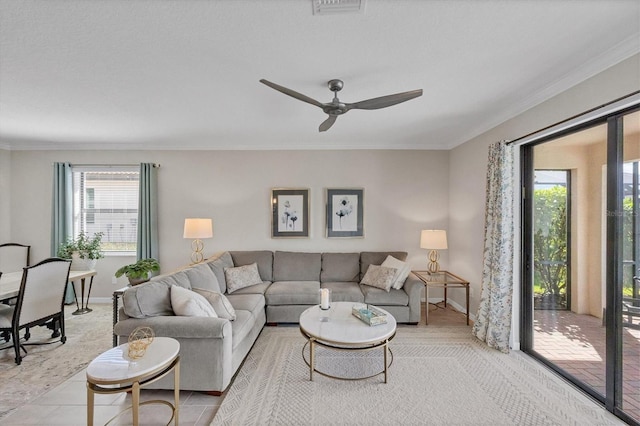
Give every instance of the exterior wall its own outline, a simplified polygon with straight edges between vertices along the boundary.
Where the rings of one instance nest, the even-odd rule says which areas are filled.
[[[35,262],[49,255],[52,162],[68,161],[74,164],[134,164],[142,161],[159,163],[159,193],[160,261],[163,271],[170,271],[190,262],[191,241],[182,238],[184,219],[188,217],[211,217],[214,223],[214,237],[204,241],[206,257],[220,250],[250,250],[255,249],[345,252],[367,250],[403,250],[409,253],[408,259],[414,268],[425,268],[426,251],[419,248],[420,229],[429,228],[447,229],[449,197],[448,178],[448,151],[409,151],[405,150],[337,151],[319,151],[13,151],[11,159],[11,219],[12,237],[32,244],[32,258]],[[310,239],[271,239],[270,190],[279,187],[310,188]],[[326,239],[325,234],[325,190],[329,187],[364,188],[364,239]],[[114,290],[127,284],[123,277],[114,285],[112,278],[116,268],[133,261],[134,257],[107,257],[99,261],[91,297],[109,297]],[[447,251],[442,253],[442,263],[447,264]]]

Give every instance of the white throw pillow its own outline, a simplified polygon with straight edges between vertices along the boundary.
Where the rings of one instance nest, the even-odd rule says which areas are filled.
[[[259,274],[257,263],[254,262],[253,264],[229,268],[224,269],[226,283],[227,285],[227,292],[230,294],[239,289],[262,283],[263,282]]]
[[[367,285],[379,288],[389,292],[392,285],[397,271],[395,268],[391,268],[379,265],[370,264],[361,282],[361,284]]]
[[[234,308],[228,299],[221,293],[204,289],[194,288],[193,291],[203,296],[211,305],[219,318],[228,319],[232,321],[236,320],[236,313]]]
[[[411,270],[410,266],[405,262],[401,261],[390,255],[389,255],[381,265],[386,267],[395,268],[397,269],[396,275],[394,278],[394,282],[391,288],[397,289],[401,289]]]
[[[179,286],[173,285],[171,288],[171,298],[172,308],[175,314],[179,316],[200,317],[218,317],[212,305],[201,295],[192,291]]]

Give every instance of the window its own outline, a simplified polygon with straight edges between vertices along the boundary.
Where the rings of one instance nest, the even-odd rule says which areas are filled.
[[[102,245],[102,250],[106,252],[135,252],[137,240],[137,225],[139,194],[139,168],[135,166],[73,166],[73,224],[74,236],[82,232],[92,235],[99,232],[103,232]]]

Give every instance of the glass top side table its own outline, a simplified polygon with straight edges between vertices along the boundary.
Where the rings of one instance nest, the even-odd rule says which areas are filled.
[[[448,271],[441,271],[434,273],[424,270],[414,270],[413,273],[425,284],[426,313],[425,315],[426,319],[425,323],[428,324],[428,303],[429,298],[428,294],[430,288],[444,288],[444,303],[445,309],[447,304],[447,292],[448,288],[464,288],[466,295],[466,324],[469,325],[469,282],[458,276]]]

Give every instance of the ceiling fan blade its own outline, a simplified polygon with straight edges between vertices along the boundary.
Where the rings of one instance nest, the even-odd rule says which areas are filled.
[[[324,106],[320,102],[307,96],[297,92],[264,79],[261,79],[260,82],[270,87],[287,95],[297,99],[319,107]]]
[[[334,115],[329,115],[329,116],[324,122],[323,121],[319,127],[319,132],[323,132],[328,130],[335,122],[338,116]]]
[[[354,103],[346,104],[346,109],[356,109],[373,110],[387,107],[413,99],[422,95],[423,93],[422,89],[410,91],[380,97],[366,100]]]

